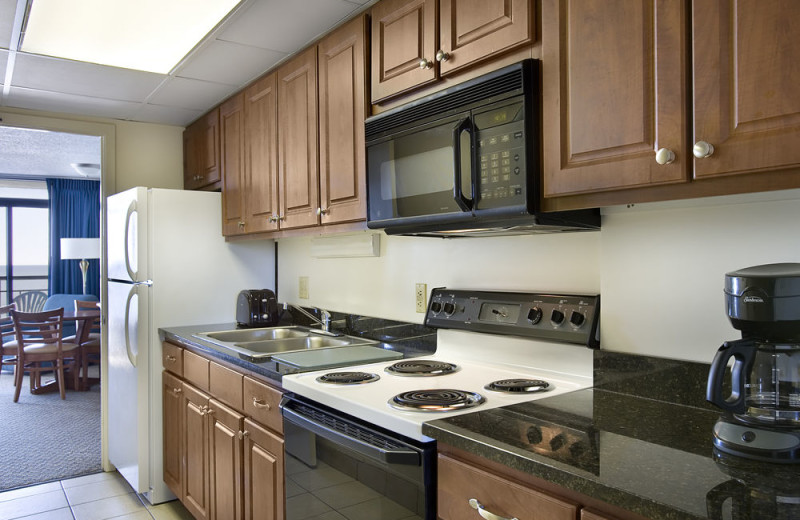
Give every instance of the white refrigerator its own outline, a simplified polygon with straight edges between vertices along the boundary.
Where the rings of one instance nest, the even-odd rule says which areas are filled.
[[[163,481],[162,396],[161,392],[162,352],[158,329],[162,327],[234,322],[237,293],[243,289],[274,288],[274,242],[270,240],[226,243],[221,233],[221,198],[220,193],[146,188],[138,187],[110,196],[107,203],[108,226],[108,453],[110,461],[138,493],[143,494],[153,505],[175,498]]]

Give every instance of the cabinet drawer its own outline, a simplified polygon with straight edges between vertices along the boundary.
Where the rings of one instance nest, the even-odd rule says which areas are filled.
[[[283,433],[282,422],[282,418],[279,406],[282,395],[280,391],[270,386],[255,380],[248,377],[244,377],[244,408],[245,414],[251,417],[256,421],[265,426],[279,433]]]
[[[170,343],[164,342],[162,345],[162,364],[165,369],[174,374],[180,377],[183,375],[183,350],[182,348]]]
[[[242,411],[242,383],[243,375],[220,365],[214,362],[210,362],[209,371],[209,390],[212,395],[219,400],[233,407],[238,411]]]
[[[197,387],[205,391],[209,391],[209,361],[202,357],[185,349],[183,357],[183,375],[185,379]]]
[[[577,516],[578,506],[515,483],[483,470],[439,454],[438,461],[438,515],[441,520],[461,520],[467,518],[479,518],[477,512],[469,504],[470,499],[475,499],[490,512],[503,517],[525,520],[574,520]]]

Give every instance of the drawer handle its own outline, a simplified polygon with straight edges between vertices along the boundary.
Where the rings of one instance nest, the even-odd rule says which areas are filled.
[[[257,397],[253,397],[253,405],[257,408],[262,408],[268,410],[270,410],[270,404],[263,400],[259,400]]]
[[[477,510],[480,516],[486,520],[518,520],[516,517],[512,518],[503,517],[490,512],[476,499],[473,498],[469,500],[469,504],[472,508]]]
[[[167,361],[171,362],[175,362],[177,359],[176,357],[171,355],[167,355],[166,358]]]

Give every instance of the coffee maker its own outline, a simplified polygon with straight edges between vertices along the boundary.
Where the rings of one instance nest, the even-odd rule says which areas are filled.
[[[714,425],[714,446],[722,452],[756,460],[791,463],[800,462],[800,264],[782,263],[749,267],[725,274],[725,299],[728,316],[734,328],[741,331],[742,339],[723,343],[710,366],[706,399],[727,412]],[[730,394],[726,393],[728,372],[730,375]]]

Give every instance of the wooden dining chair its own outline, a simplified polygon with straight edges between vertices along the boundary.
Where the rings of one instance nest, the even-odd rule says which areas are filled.
[[[81,369],[81,382],[83,389],[88,389],[88,367],[90,362],[100,362],[101,350],[101,331],[100,327],[101,319],[99,314],[92,322],[83,322],[83,325],[78,325],[74,341],[78,343],[80,347]],[[96,301],[92,301],[74,300],[75,311],[88,310],[99,310],[100,303]],[[84,330],[87,326],[89,330]]]
[[[16,387],[13,401],[18,402],[24,372],[29,372],[31,393],[35,390],[41,388],[41,372],[55,372],[61,399],[65,399],[65,370],[71,369],[75,388],[78,388],[78,370],[80,363],[80,353],[78,344],[63,342],[63,309],[33,313],[24,313],[12,309],[10,313],[14,324],[18,349],[18,364],[16,368]]]
[[[10,311],[15,308],[15,304],[11,303],[10,305],[0,306],[0,374],[4,365],[14,365],[14,374],[16,374],[17,361],[18,355],[18,348],[13,320],[11,316]],[[11,357],[6,361],[5,356]]]

